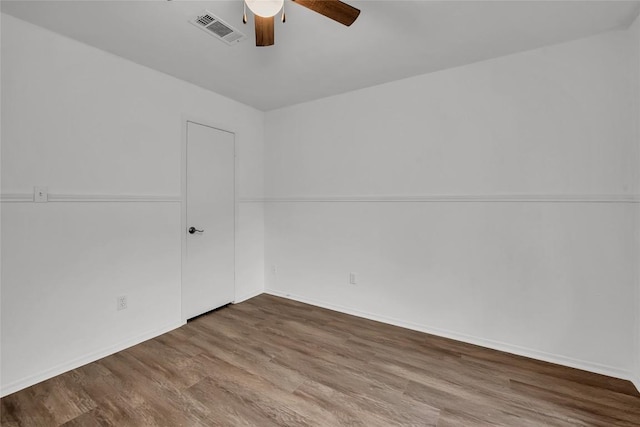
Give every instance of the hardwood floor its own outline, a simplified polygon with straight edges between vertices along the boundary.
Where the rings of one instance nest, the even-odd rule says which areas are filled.
[[[504,353],[370,321],[263,294],[251,300],[203,316],[174,331],[3,398],[1,426],[265,426],[423,426],[640,426],[640,395],[629,382]]]

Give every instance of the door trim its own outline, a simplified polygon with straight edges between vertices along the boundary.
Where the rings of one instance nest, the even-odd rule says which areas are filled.
[[[186,202],[187,194],[187,149],[188,127],[189,122],[233,134],[234,138],[233,146],[234,148],[234,248],[234,284],[234,303],[237,297],[236,293],[237,261],[236,250],[237,246],[238,222],[238,178],[239,164],[237,151],[238,133],[226,126],[214,123],[200,118],[185,114],[182,114],[181,147],[181,163],[180,167],[181,173],[180,196],[180,222],[181,244],[181,268],[180,291],[180,303],[181,319],[184,325],[187,320],[186,316],[182,308],[182,288],[184,284],[184,280],[186,264],[187,226],[187,206]]]

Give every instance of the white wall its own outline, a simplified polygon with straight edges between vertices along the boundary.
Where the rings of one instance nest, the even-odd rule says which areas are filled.
[[[635,367],[635,377],[634,382],[637,389],[640,390],[640,209],[636,217],[636,224],[635,228],[636,234],[637,251],[636,262],[637,267],[636,270],[637,276],[636,281],[637,285],[636,296],[637,305],[636,314],[636,331],[635,340],[636,344]],[[636,129],[636,142],[640,147],[640,18],[639,16],[631,26],[629,31],[634,38],[635,45],[633,58],[634,58],[635,87],[636,109],[637,118]],[[638,167],[640,170],[640,157],[637,158]]]
[[[618,32],[409,79],[272,112],[266,115],[220,96],[2,14],[2,195],[31,193],[33,185],[47,185],[54,194],[134,196],[139,202],[2,202],[1,379],[3,395],[179,325],[180,257],[179,203],[181,119],[186,113],[236,130],[240,161],[236,298],[240,300],[262,291],[265,269],[270,292],[409,327],[618,376],[640,378],[640,287],[637,242],[632,231],[640,232],[637,196],[640,190],[637,95],[630,89],[639,78],[637,63],[640,36]],[[265,159],[267,240],[263,242],[263,118],[266,142]],[[129,310],[115,312],[115,296],[127,294]],[[348,272],[357,272],[358,284],[348,285]]]
[[[268,292],[445,336],[630,379],[634,368],[636,321],[636,241],[633,231],[638,219],[639,149],[635,135],[636,121],[633,56],[634,41],[629,32],[620,31],[387,84],[267,113],[265,121],[266,231],[266,280]],[[349,272],[357,272],[357,285],[348,284]]]
[[[239,164],[237,175],[240,199],[260,198],[263,194],[263,113],[216,94],[63,37],[3,14],[2,19],[2,325],[2,391],[3,395],[180,325],[180,161],[183,116],[197,117],[235,131]],[[263,206],[259,203],[240,203],[238,215],[236,297],[237,301],[263,291]],[[5,201],[32,192],[34,185],[48,186],[50,193],[58,195],[112,195],[114,202],[71,201],[42,204]],[[129,309],[117,312],[115,300],[118,295],[128,295]]]

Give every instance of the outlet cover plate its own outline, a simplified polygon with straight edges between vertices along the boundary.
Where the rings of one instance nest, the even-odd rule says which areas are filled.
[[[48,201],[48,187],[39,186],[35,186],[34,189],[34,202],[39,203],[44,203]]]
[[[119,311],[123,310],[127,308],[127,297],[125,296],[121,296],[117,297],[117,310]]]

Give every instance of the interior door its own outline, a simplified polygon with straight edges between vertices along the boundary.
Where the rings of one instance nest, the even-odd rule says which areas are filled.
[[[187,122],[186,189],[186,250],[182,289],[182,310],[184,318],[189,319],[233,301],[235,292],[234,275],[235,200],[234,177],[235,160],[234,147],[234,134],[229,132],[192,122]]]

